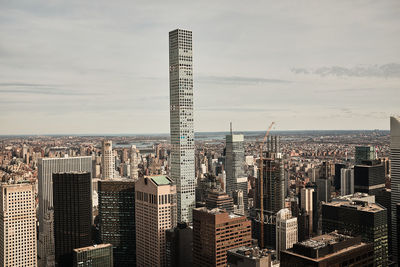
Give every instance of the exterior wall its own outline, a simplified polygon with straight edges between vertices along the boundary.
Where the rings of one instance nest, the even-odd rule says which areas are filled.
[[[166,230],[173,228],[176,224],[176,202],[175,204],[176,188],[174,185],[162,185],[158,186],[149,178],[141,178],[136,182],[135,189],[135,194],[136,198],[135,203],[136,233],[136,248],[137,266],[166,266]]]
[[[0,188],[1,211],[0,216],[0,266],[14,266],[37,267],[36,237],[36,219],[35,196],[33,186],[29,184],[8,185],[4,184]]]
[[[228,213],[224,212],[213,214],[200,208],[194,210],[193,217],[193,260],[194,266],[227,266],[227,251],[230,249],[245,246],[250,246],[251,242],[251,223],[245,216],[237,216],[231,217]]]
[[[54,216],[55,256],[56,262],[56,266],[61,267],[71,267],[73,260],[72,253],[73,249],[92,245],[91,233],[92,221],[92,208],[91,179],[90,173],[61,173],[53,175]]]
[[[136,266],[136,237],[135,214],[135,182],[131,180],[107,180],[105,181],[99,181],[98,189],[99,205],[100,236],[103,243],[110,243],[113,247],[113,255],[115,265],[121,267],[131,267]]]
[[[289,209],[282,209],[277,213],[276,224],[276,247],[278,258],[279,258],[279,252],[293,247],[293,244],[297,243],[298,239],[298,229],[297,218],[293,217]]]
[[[341,182],[341,186],[340,191],[342,196],[352,194],[354,193],[354,169],[350,169],[342,168],[341,171],[341,177],[340,175]]]
[[[38,163],[38,184],[39,206],[39,212],[38,216],[39,224],[39,241],[38,246],[39,266],[48,267],[54,266],[54,233],[53,202],[53,182],[52,177],[53,173],[74,172],[92,172],[92,156],[83,156],[85,157],[49,158],[39,158]]]
[[[396,211],[396,207],[397,203],[400,203],[400,117],[391,117],[390,122],[390,131],[391,141],[390,145],[391,153],[390,157],[391,161],[391,193],[392,231],[392,254],[394,259],[398,258],[397,259],[399,265],[400,263],[399,256],[400,258],[399,249],[400,249],[399,245],[400,241],[398,238],[398,232],[400,232],[398,228],[399,223],[397,220]]]
[[[171,178],[176,184],[177,196],[177,213],[179,222],[192,222],[192,209],[195,208],[195,152],[194,141],[193,80],[192,57],[192,32],[190,31],[177,29],[169,33],[169,54],[170,76],[170,117],[171,153],[171,168],[170,172]]]
[[[115,167],[115,162],[113,153],[112,148],[112,141],[106,140],[105,139],[102,143],[102,179],[107,179],[112,178],[114,177]]]
[[[138,180],[139,176],[138,170],[138,166],[140,162],[140,155],[139,150],[136,149],[136,146],[132,145],[131,149],[130,160],[130,178],[136,181]]]
[[[387,264],[388,256],[388,250],[387,211],[383,207],[380,211],[370,212],[340,206],[338,207],[327,204],[322,204],[322,228],[323,232],[331,232],[336,230],[344,232],[349,232],[353,235],[361,235],[363,242],[369,242],[373,243],[374,249],[374,258],[376,266],[381,266]]]

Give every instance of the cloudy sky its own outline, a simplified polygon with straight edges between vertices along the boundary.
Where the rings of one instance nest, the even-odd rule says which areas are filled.
[[[400,113],[400,1],[211,1],[159,1],[59,0],[15,1],[0,0],[0,134],[113,133],[169,133],[168,32],[176,28],[193,30],[195,118],[195,131],[227,131],[231,120],[236,130],[265,130],[271,121],[277,121],[276,130],[347,129],[389,129],[389,115]]]

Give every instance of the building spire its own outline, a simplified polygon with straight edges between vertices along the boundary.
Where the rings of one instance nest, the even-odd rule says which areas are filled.
[[[232,136],[232,122],[230,122],[230,133]]]

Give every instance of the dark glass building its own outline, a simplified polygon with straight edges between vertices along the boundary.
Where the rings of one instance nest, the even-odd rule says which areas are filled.
[[[361,236],[354,237],[346,235],[340,234],[337,232],[332,232],[330,233],[314,237],[305,241],[294,244],[292,248],[285,251],[281,251],[280,256],[280,267],[301,267],[305,266],[312,267],[343,266],[373,266],[374,262],[373,244],[362,242]]]
[[[388,245],[387,210],[381,205],[364,201],[353,200],[342,200],[334,201],[322,204],[322,228],[324,233],[332,232],[336,230],[353,235],[361,235],[363,242],[368,242],[373,243],[374,251],[374,262],[375,266],[386,266],[388,261]]]
[[[346,165],[342,163],[336,163],[335,166],[335,171],[334,182],[334,186],[336,191],[339,191],[341,187],[341,169],[346,168]]]
[[[363,161],[361,165],[356,165],[354,168],[354,191],[357,192],[367,193],[371,195],[375,195],[381,190],[385,188],[385,180],[386,182],[385,173],[385,167],[380,161],[376,160],[371,160],[367,161]]]
[[[113,248],[114,266],[122,267],[129,266],[136,266],[136,239],[135,216],[135,182],[130,179],[115,179],[111,180],[102,180],[98,182],[99,216],[99,220],[100,238],[103,243],[108,243],[112,244]]]
[[[61,173],[53,174],[53,191],[54,213],[54,226],[55,248],[55,258],[57,267],[69,267],[73,265],[73,249],[90,246],[92,243],[91,235],[92,217],[91,175],[89,172],[83,173]]]
[[[185,223],[178,223],[177,227],[170,229],[166,231],[166,249],[167,267],[180,267],[193,266],[192,248],[193,250],[193,229]]]

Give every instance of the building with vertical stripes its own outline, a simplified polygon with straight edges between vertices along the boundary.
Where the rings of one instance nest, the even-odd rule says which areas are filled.
[[[136,266],[167,266],[166,253],[166,230],[176,227],[176,187],[168,177],[160,175],[158,176],[151,176],[140,178],[135,185],[135,207],[136,229]]]
[[[390,147],[391,171],[391,195],[392,229],[392,253],[393,257],[398,264],[400,264],[399,256],[399,245],[400,241],[398,238],[398,234],[400,231],[398,228],[399,222],[397,221],[398,217],[396,214],[397,204],[400,203],[400,117],[390,117],[390,134],[391,138]]]
[[[192,209],[195,208],[195,161],[194,126],[193,94],[192,41],[192,32],[187,30],[177,29],[169,32],[169,66],[170,88],[170,121],[171,151],[171,161],[170,178],[176,183],[177,197],[177,214],[179,222],[192,222]]]

